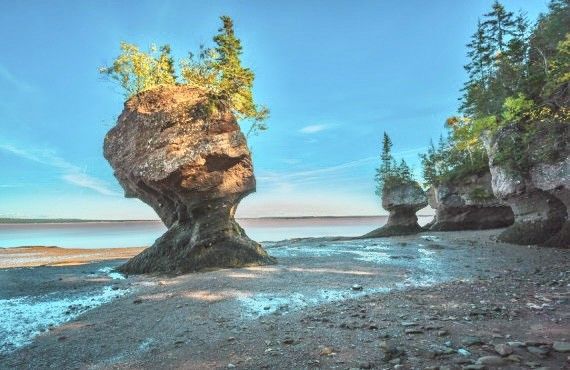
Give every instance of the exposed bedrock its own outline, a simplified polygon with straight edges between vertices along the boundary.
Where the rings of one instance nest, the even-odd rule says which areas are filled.
[[[491,175],[488,171],[478,174],[474,174],[436,186],[432,186],[428,191],[429,205],[437,211],[433,222],[425,226],[431,230],[438,231],[473,230],[505,227],[512,224],[514,220],[513,212],[509,206],[498,201],[493,194],[491,183]]]
[[[510,205],[513,210],[516,222],[499,236],[500,240],[517,244],[536,244],[560,247],[570,247],[570,227],[568,217],[568,209],[570,209],[570,145],[568,141],[570,125],[559,125],[562,131],[555,134],[555,147],[558,159],[548,163],[535,161],[526,172],[512,170],[496,160],[498,148],[513,136],[517,134],[515,126],[508,126],[499,130],[497,134],[485,139],[486,148],[489,155],[492,178],[492,187],[495,195]],[[552,145],[553,136],[549,138],[550,142],[544,143],[545,137],[538,135],[532,146],[524,153],[531,158],[540,158],[541,146]]]
[[[134,95],[126,103],[116,125],[106,135],[104,145],[104,155],[114,170],[114,174],[125,191],[125,197],[137,197],[152,207],[169,230],[150,247],[119,268],[126,273],[184,273],[213,268],[235,267],[275,263],[272,259],[260,245],[250,239],[233,218],[240,199],[255,191],[256,184],[249,149],[234,116],[229,112],[221,113],[213,118],[206,119],[200,111],[204,98],[200,91],[186,86],[162,86]]]
[[[382,237],[404,235],[416,233],[422,230],[418,223],[418,219],[416,215],[417,211],[427,206],[427,198],[425,193],[421,187],[417,182],[410,182],[403,184],[399,184],[385,187],[382,194],[382,207],[389,212],[388,222],[382,227],[364,235],[363,238]]]

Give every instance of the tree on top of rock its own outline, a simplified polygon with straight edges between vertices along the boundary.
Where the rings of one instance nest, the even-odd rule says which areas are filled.
[[[269,114],[269,109],[257,105],[254,101],[252,89],[255,76],[251,69],[243,67],[241,63],[242,48],[241,41],[236,37],[232,19],[227,16],[221,16],[222,26],[213,39],[215,47],[210,49],[201,46],[197,58],[190,52],[188,58],[179,61],[182,82],[178,78],[174,60],[171,55],[171,49],[169,45],[164,45],[159,48],[152,44],[148,52],[141,51],[136,45],[123,42],[121,46],[121,53],[114,61],[111,66],[100,68],[100,72],[112,80],[117,82],[124,90],[127,99],[141,92],[160,85],[188,85],[203,90],[207,98],[203,108],[199,110],[207,119],[222,111],[231,111],[238,119],[252,121],[247,134],[256,133],[267,129],[265,122]]]
[[[391,152],[393,144],[390,138],[385,131],[383,135],[382,148],[380,158],[380,166],[376,170],[375,180],[376,182],[376,189],[375,193],[379,196],[382,196],[382,193],[385,187],[395,186],[413,181],[413,177],[410,169],[404,159],[401,159],[400,165],[397,163]]]

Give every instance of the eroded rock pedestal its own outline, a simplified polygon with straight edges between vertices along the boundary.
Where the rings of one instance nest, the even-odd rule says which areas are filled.
[[[418,223],[418,219],[416,215],[417,211],[427,206],[427,198],[425,193],[421,187],[417,182],[410,182],[406,183],[385,187],[382,194],[382,207],[389,212],[389,217],[387,223],[382,227],[364,235],[363,238],[383,237],[392,236],[413,234],[421,231],[422,229]]]
[[[513,212],[509,206],[498,201],[493,194],[491,183],[491,175],[488,171],[480,174],[474,174],[430,188],[428,192],[428,201],[431,207],[437,211],[434,220],[427,228],[431,230],[438,231],[473,230],[508,227],[514,222]]]
[[[531,147],[527,148],[525,154],[531,158],[540,158],[539,154],[545,145],[556,146],[557,159],[553,161],[534,161],[528,171],[523,172],[514,170],[498,163],[496,156],[501,145],[508,145],[508,141],[518,134],[514,125],[503,127],[494,137],[486,137],[487,151],[489,155],[493,191],[496,196],[510,205],[514,213],[515,223],[504,231],[498,238],[502,241],[523,245],[532,244],[537,244],[560,247],[570,247],[570,224],[568,218],[568,211],[570,207],[570,124],[558,125],[559,132],[549,132],[544,134],[551,137],[537,135]]]
[[[127,101],[115,127],[111,129],[105,138],[104,155],[114,170],[114,174],[125,191],[125,196],[139,198],[153,208],[169,230],[149,248],[119,268],[126,273],[183,273],[215,268],[269,264],[275,262],[259,244],[249,238],[233,218],[240,199],[255,191],[255,181],[250,153],[244,136],[241,132],[234,116],[229,112],[223,112],[207,119],[202,112],[204,98],[200,91],[184,86],[161,86],[134,96]]]

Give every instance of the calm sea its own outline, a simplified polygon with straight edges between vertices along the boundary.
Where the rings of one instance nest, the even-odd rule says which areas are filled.
[[[0,248],[24,246],[55,246],[67,248],[108,248],[150,246],[166,229],[162,223],[157,221],[127,221],[125,222],[103,222],[32,224],[0,224]],[[242,219],[238,221],[252,239],[259,241],[275,241],[293,238],[333,236],[356,236],[364,234],[384,224],[387,218],[383,216],[375,217],[302,218],[256,219]],[[419,216],[419,224],[425,224],[431,220],[432,216]]]

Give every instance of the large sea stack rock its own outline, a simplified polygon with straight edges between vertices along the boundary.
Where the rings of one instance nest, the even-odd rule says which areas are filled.
[[[169,230],[151,246],[119,268],[126,273],[187,273],[206,269],[268,264],[275,262],[259,244],[249,239],[243,230],[233,218],[240,199],[255,191],[256,186],[250,153],[244,136],[241,132],[234,116],[228,111],[207,119],[203,113],[204,96],[200,91],[186,86],[160,86],[133,96],[127,101],[115,127],[108,132],[104,144],[104,155],[114,170],[114,174],[125,191],[125,196],[139,198],[154,209]]]
[[[570,247],[570,226],[568,218],[568,211],[570,207],[570,124],[564,124],[557,127],[558,132],[538,132],[532,144],[525,152],[531,160],[530,168],[526,171],[514,170],[498,162],[496,158],[500,147],[509,143],[515,135],[519,134],[515,125],[510,125],[500,129],[494,136],[485,138],[486,149],[489,155],[493,191],[496,196],[510,205],[515,215],[515,223],[499,236],[500,240],[517,244],[538,244],[561,247]],[[556,155],[555,160],[540,159],[544,147],[553,148]]]
[[[436,210],[434,221],[429,227],[430,230],[439,231],[470,230],[475,230],[506,227],[514,223],[514,216],[511,208],[498,200],[493,194],[491,183],[491,174],[487,171],[467,176],[432,187],[428,190],[430,206]]]
[[[416,215],[417,211],[427,206],[427,198],[425,193],[421,187],[417,182],[409,182],[402,184],[398,184],[391,186],[385,186],[382,195],[382,207],[389,212],[389,217],[387,223],[382,227],[364,235],[363,238],[383,237],[392,236],[413,234],[421,231],[422,229],[418,223],[418,219]]]

